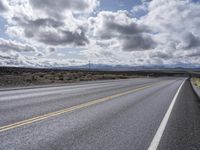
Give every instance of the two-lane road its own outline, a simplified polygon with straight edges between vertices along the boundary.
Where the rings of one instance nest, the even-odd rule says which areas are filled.
[[[162,149],[200,149],[198,138],[200,134],[200,113],[197,100],[190,86],[189,82],[182,78],[165,78],[145,79],[141,78],[139,79],[117,80],[101,82],[93,82],[81,84],[53,87],[38,87],[26,89],[8,90],[0,90],[0,149],[5,150],[9,149],[24,150],[51,150],[64,149],[68,150],[72,149],[91,150],[99,149],[114,150],[131,149],[129,150]]]

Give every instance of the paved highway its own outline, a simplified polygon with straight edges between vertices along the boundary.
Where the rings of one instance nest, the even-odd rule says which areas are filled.
[[[112,80],[100,82],[89,82],[66,86],[46,87],[39,87],[4,90],[0,90],[0,149],[3,150],[88,150],[146,150],[144,149],[155,150],[157,149],[162,150],[196,150],[200,149],[200,111],[198,99],[193,92],[188,80],[181,78],[156,78],[152,79],[138,78],[140,79]]]

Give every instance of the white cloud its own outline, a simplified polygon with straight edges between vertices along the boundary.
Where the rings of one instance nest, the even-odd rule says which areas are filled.
[[[100,43],[105,40],[115,39],[118,44],[118,50],[119,48],[125,51],[131,51],[144,50],[153,49],[156,45],[150,33],[148,26],[141,24],[135,19],[131,17],[127,11],[119,11],[115,12],[103,11],[98,14],[97,17],[91,17],[89,20],[91,27],[92,32],[93,30],[93,35],[95,39],[99,40],[98,43]]]
[[[55,16],[58,16],[56,17],[63,15],[66,11],[70,11],[74,13],[89,13],[93,11],[99,4],[99,1],[95,0],[61,0],[55,0],[57,1],[49,0],[30,0],[30,4],[34,7],[33,8],[37,9],[41,11],[41,10],[48,14]]]
[[[7,40],[0,38],[0,51],[6,52],[9,51],[24,52],[35,52],[36,50],[36,48],[30,45],[26,44],[22,44],[15,41]]]
[[[154,57],[152,60],[156,57],[156,58],[161,60],[167,64],[178,63],[199,63],[199,58],[195,60],[188,55],[188,53],[192,53],[196,51],[200,51],[200,32],[199,28],[200,20],[200,3],[195,3],[189,0],[172,0],[174,1],[168,0],[153,0],[148,3],[148,13],[144,16],[138,20],[142,24],[147,25],[153,31],[155,42],[156,40],[157,45],[156,49],[159,53],[152,51],[153,55],[149,55]],[[168,58],[168,61],[165,59]]]
[[[82,13],[87,13],[93,11],[98,4],[98,0],[83,0],[85,1],[76,0],[77,4],[71,1],[66,1],[62,0],[54,1],[45,0],[41,2],[36,0],[32,1],[25,0],[23,1],[10,1],[9,5],[10,9],[8,13],[5,17],[8,23],[7,32],[10,36],[15,37],[15,38],[20,37],[24,40],[29,41],[38,42],[38,44],[57,46],[83,46],[90,43],[85,34],[86,31],[84,23],[86,20],[76,18],[74,12],[75,9],[79,10]],[[63,15],[61,16],[57,16],[56,12]]]
[[[3,13],[8,11],[9,9],[9,7],[7,1],[3,1],[1,0],[0,3],[0,13]]]
[[[199,28],[200,22],[200,3],[195,3],[190,0],[143,0],[142,5],[134,6],[132,12],[134,13],[147,12],[138,18],[134,18],[135,15],[130,12],[120,10],[115,12],[109,11],[101,11],[94,13],[99,4],[99,0],[77,0],[73,1],[69,0],[18,0],[0,0],[0,9],[7,23],[7,28],[6,32],[9,36],[26,44],[20,44],[14,41],[1,39],[6,45],[0,47],[4,54],[4,59],[9,58],[5,54],[6,49],[11,49],[19,54],[12,57],[13,59],[23,60],[24,64],[31,64],[31,60],[36,65],[48,63],[49,65],[58,64],[64,64],[63,61],[55,62],[53,59],[51,64],[46,55],[52,52],[59,53],[54,49],[61,48],[73,48],[80,47],[84,49],[81,53],[88,57],[92,57],[93,61],[98,63],[129,64],[180,64],[189,63],[194,64],[198,64],[200,58],[195,56],[199,54],[200,48],[200,32]],[[34,49],[43,49],[41,60],[34,58],[26,59],[31,56],[26,56],[20,52],[32,47]],[[70,64],[71,61],[66,62]]]

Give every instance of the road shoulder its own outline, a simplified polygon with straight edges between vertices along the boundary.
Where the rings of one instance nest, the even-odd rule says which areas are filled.
[[[187,80],[182,89],[178,97],[172,113],[169,120],[160,143],[158,147],[158,149],[163,150],[167,150],[182,149],[180,150],[188,149],[186,150],[192,149],[196,150],[200,149],[200,145],[199,141],[200,137],[200,130],[199,126],[200,122],[200,109],[198,101],[198,97],[195,95],[189,80]]]
[[[198,98],[198,99],[200,103],[200,88],[197,87],[197,85],[196,87],[194,83],[190,78],[190,83],[192,88],[194,92]]]

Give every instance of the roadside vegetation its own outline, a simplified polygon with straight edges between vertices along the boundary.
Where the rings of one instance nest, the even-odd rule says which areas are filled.
[[[38,70],[31,69],[33,70],[27,69],[19,69],[13,68],[15,69],[9,68],[7,68],[0,71],[0,87],[19,86],[39,85],[48,84],[54,84],[71,83],[83,81],[103,80],[112,79],[124,79],[140,77],[139,75],[136,75],[132,73],[120,72],[112,72],[92,71],[76,71],[56,70],[44,70],[40,69]]]
[[[194,85],[200,88],[200,78],[192,78],[192,83],[193,81]]]
[[[9,67],[0,67],[0,89],[1,87],[22,86],[37,85],[52,84],[56,84],[71,83],[83,81],[103,80],[116,79],[126,79],[130,78],[147,77],[171,77],[184,76],[182,77],[188,76],[185,71],[163,70],[149,70],[127,71],[110,71],[90,70],[90,71],[85,69],[75,70],[56,69],[48,68],[29,68]]]

